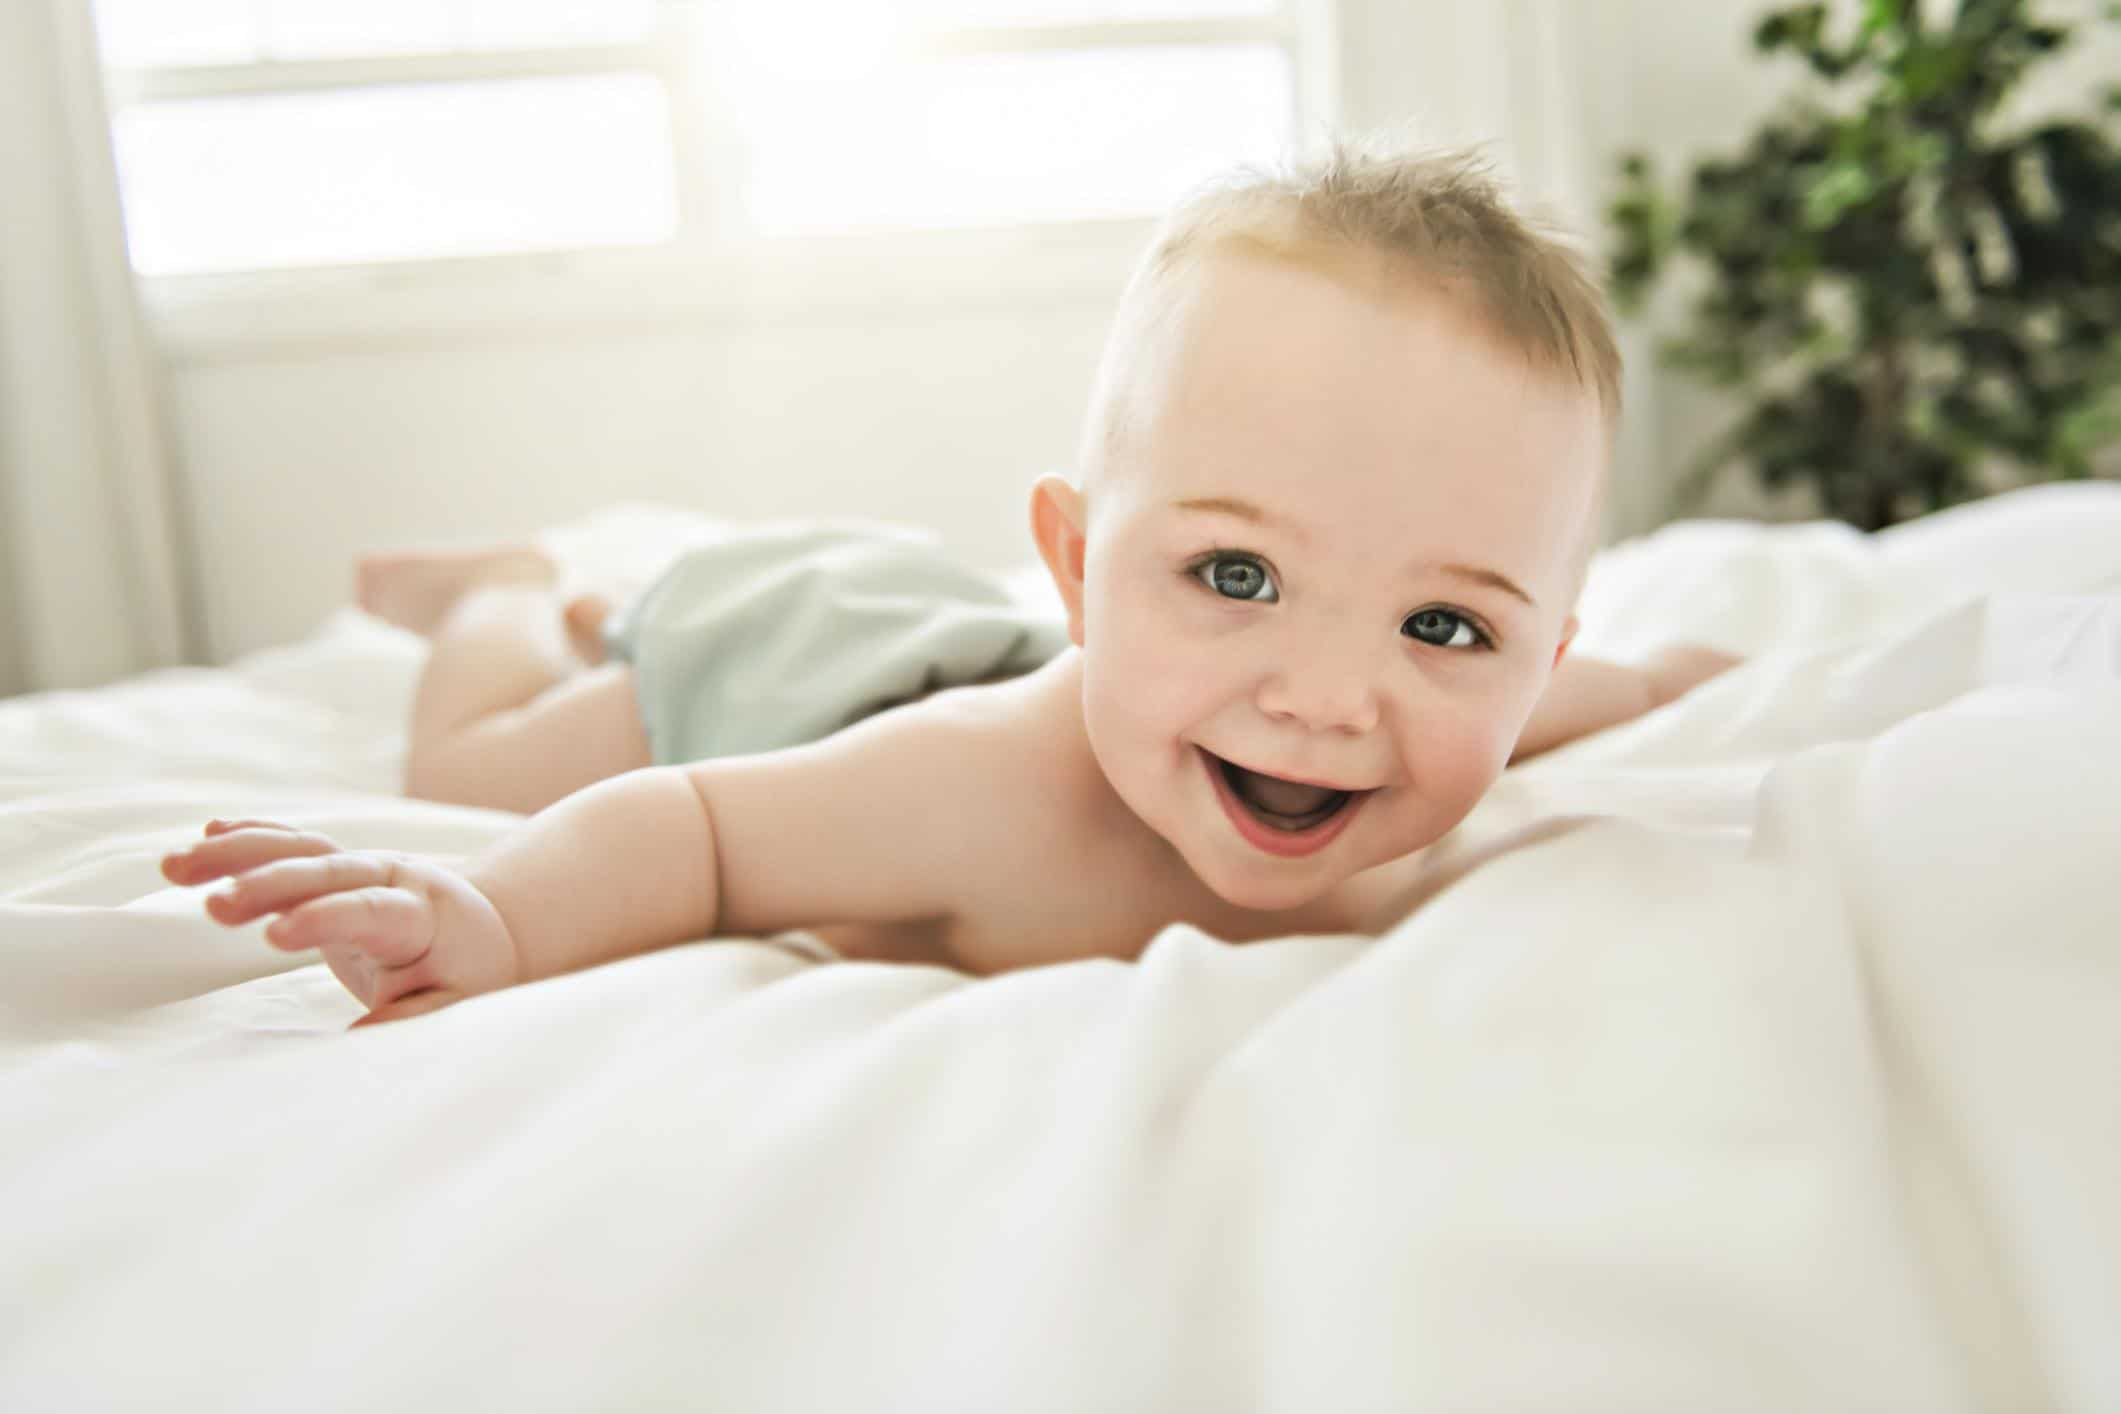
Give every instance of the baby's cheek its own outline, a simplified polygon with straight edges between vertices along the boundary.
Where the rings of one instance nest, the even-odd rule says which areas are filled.
[[[1162,762],[1173,741],[1188,735],[1198,724],[1198,677],[1168,652],[1159,653],[1148,636],[1114,633],[1084,649],[1085,715],[1091,738],[1109,772],[1149,762]]]
[[[1440,806],[1462,814],[1472,808],[1500,776],[1513,743],[1510,733],[1493,717],[1481,716],[1434,724],[1420,739],[1414,774],[1424,793]]]
[[[1084,648],[1085,671],[1108,691],[1125,697],[1133,715],[1157,720],[1198,701],[1209,683],[1218,677],[1214,661],[1196,661],[1202,646],[1173,631],[1153,615],[1138,611],[1108,618],[1103,633],[1092,638]]]

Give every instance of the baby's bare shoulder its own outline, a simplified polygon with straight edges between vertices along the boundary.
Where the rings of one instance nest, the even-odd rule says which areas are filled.
[[[820,742],[763,755],[704,762],[688,768],[712,819],[723,880],[724,930],[746,932],[839,923],[887,923],[956,917],[1029,850],[1048,854],[1073,831],[1063,823],[1081,792],[1065,784],[1090,760],[1064,666],[1050,665],[1022,680],[943,693],[865,720]]]
[[[1131,958],[1162,923],[1178,916],[1191,895],[1170,851],[1126,806],[1107,781],[1091,748],[1081,712],[1081,680],[1072,662],[1062,661],[1046,673],[1008,685],[1018,691],[964,704],[975,719],[981,778],[960,797],[974,841],[967,846],[952,882],[953,909],[942,935],[942,947],[958,966],[983,974],[1095,955]]]
[[[1079,776],[1085,769],[1096,771],[1082,722],[1079,663],[1072,652],[1033,673],[1009,681],[946,690],[888,715],[902,716],[910,735],[918,735],[946,754],[964,753],[966,767],[1016,780],[1057,773]]]
[[[997,840],[1037,838],[1054,843],[1112,798],[1110,790],[1090,748],[1081,712],[1080,678],[1072,655],[1032,674],[1005,683],[941,694],[911,709],[934,713],[928,736],[936,752],[953,760],[947,775],[959,809],[981,816],[981,826],[1003,829]]]

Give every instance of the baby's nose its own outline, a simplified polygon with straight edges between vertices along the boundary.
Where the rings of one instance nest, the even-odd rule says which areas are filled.
[[[1380,718],[1374,655],[1357,648],[1338,648],[1328,641],[1311,645],[1309,651],[1294,655],[1282,670],[1269,673],[1261,682],[1258,700],[1261,710],[1271,717],[1317,731],[1340,731],[1359,735],[1375,729]]]

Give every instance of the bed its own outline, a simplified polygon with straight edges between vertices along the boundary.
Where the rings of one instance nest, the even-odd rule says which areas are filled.
[[[1542,819],[1583,817],[1573,828],[1488,859],[1382,938],[1292,938],[1239,946],[1173,927],[1131,965],[1101,959],[977,980],[942,968],[820,961],[794,939],[704,941],[486,997],[404,1024],[346,1032],[359,1009],[318,962],[204,921],[197,891],[165,887],[155,861],[213,815],[270,815],[361,845],[468,856],[516,818],[394,795],[419,642],[349,609],[298,642],[234,662],[0,704],[0,1408],[211,1410],[1922,1410],[2121,1409],[2121,486],[2086,482],[2017,492],[1867,538],[1834,524],[1681,523],[1603,552],[1584,599],[1582,649],[1625,659],[1687,636],[1751,656],[1673,706],[1513,770],[1441,849],[1472,858]],[[580,564],[638,567],[713,524],[671,508],[627,507],[552,532]]]

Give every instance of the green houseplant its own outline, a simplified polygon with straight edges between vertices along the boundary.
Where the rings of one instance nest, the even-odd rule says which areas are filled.
[[[1861,7],[1796,4],[1764,14],[1752,35],[1756,51],[1802,59],[1812,81],[1764,122],[1739,152],[1695,164],[1683,194],[1667,196],[1647,156],[1626,154],[1610,216],[1616,237],[1611,270],[1616,303],[1632,313],[1675,264],[1707,276],[1687,309],[1687,327],[1661,347],[1669,363],[1742,394],[1744,409],[1681,478],[1681,504],[1697,499],[1721,475],[1743,466],[1768,486],[1810,485],[1828,513],[1870,530],[2025,480],[2091,475],[2093,454],[2121,434],[2121,85],[2108,86],[2085,117],[2003,129],[1997,110],[2026,74],[2072,42],[2071,27],[2035,20],[2022,0],[1961,0],[1949,20],[1926,20],[1919,0],[1865,0]]]

